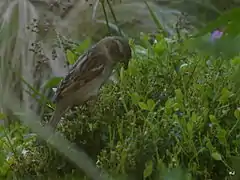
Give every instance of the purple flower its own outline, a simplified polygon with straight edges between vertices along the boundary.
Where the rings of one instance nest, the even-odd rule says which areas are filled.
[[[223,34],[223,31],[217,30],[213,31],[211,34],[211,38],[209,39],[213,42],[217,39],[221,38]]]

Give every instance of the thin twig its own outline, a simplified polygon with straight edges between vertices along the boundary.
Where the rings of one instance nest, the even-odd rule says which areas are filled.
[[[115,23],[118,29],[119,34],[122,35],[121,29],[120,28],[115,14],[111,4],[110,4],[109,0],[106,0],[110,10]]]
[[[110,28],[108,19],[106,11],[104,4],[104,1],[101,1],[102,6],[105,18],[108,30],[109,33],[111,33],[111,29]]]
[[[99,0],[96,0],[96,1],[93,7],[92,20],[95,20],[97,8],[99,4]]]

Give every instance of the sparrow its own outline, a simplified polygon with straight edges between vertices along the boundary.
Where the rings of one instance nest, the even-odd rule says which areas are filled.
[[[63,114],[70,108],[77,106],[82,105],[88,101],[92,100],[96,100],[100,89],[108,79],[111,75],[114,68],[116,64],[121,63],[123,64],[125,69],[128,67],[128,64],[132,56],[131,53],[131,49],[127,39],[122,37],[114,36],[107,36],[99,41],[80,56],[75,63],[71,68],[68,73],[60,83],[57,88],[53,97],[53,103],[56,103],[56,107],[54,112],[48,124],[55,130]]]

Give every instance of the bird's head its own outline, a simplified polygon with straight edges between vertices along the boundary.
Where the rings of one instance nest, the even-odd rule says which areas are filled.
[[[119,62],[124,64],[124,68],[127,68],[129,62],[132,57],[132,54],[131,49],[129,44],[128,39],[122,38],[124,37],[116,36],[109,36],[111,37],[106,37],[106,46],[108,50],[108,52],[113,62],[117,63]]]

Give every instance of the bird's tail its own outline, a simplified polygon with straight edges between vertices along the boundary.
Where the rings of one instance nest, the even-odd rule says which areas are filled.
[[[57,126],[61,119],[61,117],[64,111],[62,110],[64,109],[56,105],[56,108],[48,124],[52,129],[53,127],[54,132],[56,130]]]

